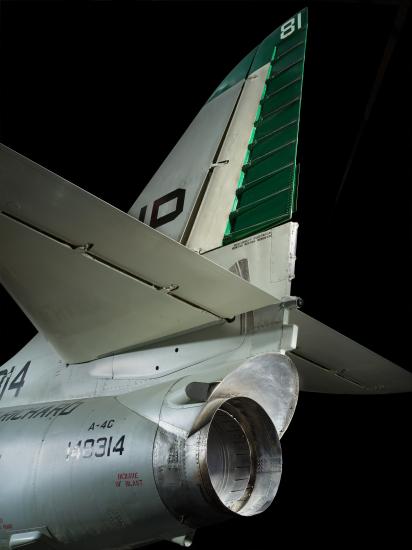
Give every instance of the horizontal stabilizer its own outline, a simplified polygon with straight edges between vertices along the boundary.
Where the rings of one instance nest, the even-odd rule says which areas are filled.
[[[275,303],[275,298],[221,267],[6,147],[0,145],[0,277],[3,284],[32,321],[68,362],[82,362],[235,316],[241,313]]]
[[[300,380],[300,388],[305,391],[325,393],[344,394],[378,394],[412,392],[412,374],[406,370],[298,310],[292,310],[290,314],[290,322],[298,325],[298,348],[289,354],[298,369]]]

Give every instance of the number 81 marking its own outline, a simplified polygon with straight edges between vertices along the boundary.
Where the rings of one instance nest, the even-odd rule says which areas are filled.
[[[295,17],[292,18],[285,22],[281,27],[281,31],[280,38],[281,40],[286,38],[292,34],[296,29],[300,30],[302,26],[301,17],[301,12],[299,12],[296,17],[297,21],[297,26],[295,22]]]

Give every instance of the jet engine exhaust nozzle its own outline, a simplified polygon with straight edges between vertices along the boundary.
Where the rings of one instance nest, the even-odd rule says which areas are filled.
[[[170,511],[184,523],[192,527],[196,527],[224,520],[234,514],[249,516],[263,512],[272,502],[276,494],[280,480],[282,464],[280,443],[275,426],[263,408],[255,401],[246,397],[235,397],[218,401],[214,410],[205,424],[185,439],[177,433],[173,434],[160,428],[155,442],[154,463],[157,486],[161,497]]]

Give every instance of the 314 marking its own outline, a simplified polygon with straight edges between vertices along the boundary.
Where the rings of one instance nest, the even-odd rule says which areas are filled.
[[[14,365],[10,370],[4,369],[0,371],[0,401],[4,395],[6,390],[15,390],[14,397],[18,397],[19,394],[24,385],[26,376],[30,365],[31,361],[28,361],[15,377],[11,381],[11,378],[16,368]]]

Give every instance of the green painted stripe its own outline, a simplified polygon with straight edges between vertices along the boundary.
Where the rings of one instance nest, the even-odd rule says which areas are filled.
[[[266,82],[263,87],[263,88],[255,118],[249,139],[248,144],[243,162],[243,166],[248,163],[251,152],[251,146],[254,141],[257,121],[259,120],[261,112],[261,104],[265,96],[266,92]],[[237,189],[241,188],[243,184],[243,181],[246,173],[242,170],[237,184]],[[226,236],[231,233],[231,222],[229,216],[224,235]],[[231,212],[237,209],[239,199],[236,193],[235,196],[232,207]],[[265,80],[265,83],[269,77],[271,73],[272,65],[269,65],[268,71]],[[276,54],[276,46],[271,56],[271,60],[272,62]]]
[[[219,85],[207,101],[210,101],[235,85],[260,68],[273,60],[274,51],[276,46],[280,43],[281,29],[284,23],[277,28],[246,56],[241,60]],[[307,7],[300,12],[302,28],[307,27]]]
[[[260,102],[258,107],[234,201],[223,240],[224,245],[244,237],[255,234],[257,230],[262,230],[289,220],[296,209],[298,172],[296,162],[306,40],[307,26],[307,10],[303,10],[283,24],[261,43],[256,52],[250,69],[253,73],[265,62],[270,61]],[[270,45],[275,47],[269,52]]]

